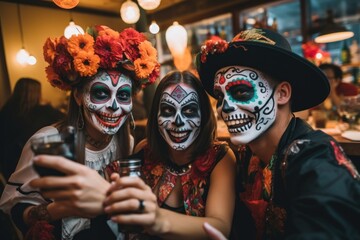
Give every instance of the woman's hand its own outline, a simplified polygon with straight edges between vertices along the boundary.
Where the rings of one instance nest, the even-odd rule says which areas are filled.
[[[56,169],[66,174],[66,176],[61,177],[49,176],[36,179],[31,181],[30,185],[35,188],[39,188],[43,196],[54,201],[48,208],[53,219],[57,219],[69,216],[73,216],[91,218],[103,213],[103,202],[106,196],[106,192],[111,185],[96,172],[96,171],[78,163],[69,160],[59,156],[39,155],[34,158],[34,163],[40,166]]]
[[[107,197],[104,202],[105,212],[110,215],[112,220],[120,224],[126,225],[129,224],[142,226],[145,230],[154,226],[158,209],[156,197],[149,186],[140,178],[136,177],[119,177],[117,173],[111,175],[111,186],[107,193]]]

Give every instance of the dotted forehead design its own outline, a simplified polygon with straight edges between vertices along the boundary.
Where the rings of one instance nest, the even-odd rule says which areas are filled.
[[[187,93],[186,92],[181,86],[177,85],[175,89],[174,89],[170,95],[173,98],[179,103],[187,96]]]

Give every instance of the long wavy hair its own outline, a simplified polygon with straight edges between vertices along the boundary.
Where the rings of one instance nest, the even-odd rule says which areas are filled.
[[[188,71],[171,71],[162,79],[157,87],[152,104],[151,110],[150,112],[146,130],[148,144],[150,148],[151,154],[154,158],[164,162],[168,161],[168,151],[166,151],[169,147],[159,131],[158,122],[158,113],[161,96],[165,89],[172,85],[184,83],[194,88],[198,95],[201,115],[201,119],[200,132],[197,138],[199,140],[192,142],[192,148],[193,150],[190,155],[193,160],[199,155],[205,152],[214,142],[216,135],[216,121],[214,113],[211,106],[209,98],[204,89],[199,79],[195,75]]]

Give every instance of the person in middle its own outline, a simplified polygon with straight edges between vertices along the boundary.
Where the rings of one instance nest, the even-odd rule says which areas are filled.
[[[153,191],[157,198],[137,189],[131,190],[125,186],[143,186],[144,184],[140,178],[119,178],[116,173],[111,176],[114,183],[110,188],[108,197],[105,201],[105,212],[113,216],[111,219],[121,224],[128,223],[130,218],[133,223],[145,226],[145,231],[153,235],[166,239],[184,239],[188,237],[192,239],[205,239],[206,235],[202,229],[203,222],[209,222],[217,227],[227,237],[230,233],[235,201],[235,180],[236,170],[235,155],[226,142],[216,142],[216,120],[207,95],[197,77],[188,71],[174,71],[167,74],[157,87],[147,125],[147,139],[140,142],[135,149],[136,155],[143,160],[143,178]],[[131,204],[130,196],[124,201],[124,196],[130,192],[134,194],[132,198],[143,199],[146,211],[154,210],[155,217],[150,221],[139,214],[131,214],[132,216],[120,214],[129,211],[130,204],[137,208],[138,204]],[[157,200],[158,207],[153,203]],[[148,200],[143,196],[149,196]]]

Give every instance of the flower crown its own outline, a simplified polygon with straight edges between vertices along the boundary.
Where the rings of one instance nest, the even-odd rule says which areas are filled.
[[[105,26],[96,26],[88,29],[84,35],[73,35],[69,40],[63,36],[53,39],[48,38],[43,47],[44,60],[50,64],[46,68],[47,78],[51,85],[65,91],[70,89],[76,84],[93,76],[100,70],[116,70],[120,67],[134,74],[133,79],[138,86],[144,87],[155,82],[159,75],[159,71],[160,65],[157,60],[157,51],[146,38],[144,35],[131,28],[125,29],[120,33]]]

